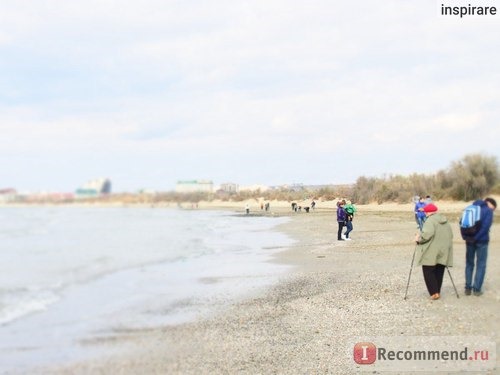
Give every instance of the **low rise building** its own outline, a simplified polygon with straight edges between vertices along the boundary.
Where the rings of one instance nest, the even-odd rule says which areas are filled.
[[[213,192],[213,182],[210,180],[186,180],[182,181],[178,181],[176,185],[175,191],[178,193],[183,193],[204,192],[209,192],[209,193]]]
[[[9,188],[5,188],[7,189],[0,189],[0,203],[4,203],[11,202],[15,201],[17,197],[17,192],[15,189]]]
[[[90,196],[96,196],[104,194],[111,194],[111,181],[106,178],[99,178],[97,179],[91,180],[86,183],[82,186],[76,190],[76,195],[81,197]]]
[[[239,191],[239,185],[234,183],[222,183],[220,186],[220,190],[226,193],[238,193]]]

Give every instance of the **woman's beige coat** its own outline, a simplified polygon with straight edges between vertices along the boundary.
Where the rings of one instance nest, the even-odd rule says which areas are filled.
[[[433,266],[437,264],[441,264],[447,266],[453,266],[453,235],[451,227],[445,216],[438,213],[436,213],[429,216],[424,223],[421,235],[417,245],[418,265]]]

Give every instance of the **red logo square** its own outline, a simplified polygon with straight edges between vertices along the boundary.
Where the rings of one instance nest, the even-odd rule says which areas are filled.
[[[354,349],[353,358],[354,356],[354,361],[358,364],[373,364],[376,360],[376,354],[377,348],[373,343],[367,342],[360,342],[355,344]]]

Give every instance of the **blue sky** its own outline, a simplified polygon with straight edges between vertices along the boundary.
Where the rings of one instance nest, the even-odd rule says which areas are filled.
[[[464,19],[438,16],[436,1],[225,1],[42,1],[0,1],[0,188],[13,187],[21,191],[72,191],[85,182],[96,177],[110,177],[115,191],[135,191],[142,188],[171,191],[181,179],[210,179],[217,183],[234,182],[241,185],[298,183],[313,184],[354,182],[359,176],[380,176],[384,174],[433,173],[469,153],[481,152],[500,157],[500,52],[499,48],[500,16]]]

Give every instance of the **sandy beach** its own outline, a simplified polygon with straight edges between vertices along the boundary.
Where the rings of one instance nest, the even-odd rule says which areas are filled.
[[[55,374],[134,374],[138,373],[193,374],[351,374],[367,370],[352,361],[353,344],[368,337],[392,337],[396,339],[417,336],[485,336],[499,346],[500,276],[500,259],[498,252],[500,241],[499,225],[495,224],[492,229],[484,296],[464,296],[465,246],[459,235],[457,219],[464,204],[436,203],[450,220],[454,233],[454,267],[450,270],[461,298],[456,297],[449,275],[445,274],[441,300],[430,302],[420,268],[413,268],[407,301],[403,298],[415,246],[412,242],[416,229],[411,205],[379,205],[359,206],[350,241],[337,241],[334,208],[320,203],[315,211],[294,213],[287,206],[271,205],[271,216],[290,216],[291,220],[277,228],[295,239],[295,244],[279,253],[273,261],[293,265],[293,269],[275,286],[257,293],[210,318],[180,325],[126,331],[86,345],[98,346],[103,354],[99,359],[43,370]],[[111,355],[117,347],[119,354]],[[255,210],[255,214],[265,214]],[[500,368],[498,358],[496,368]],[[493,370],[485,373],[498,373]]]

